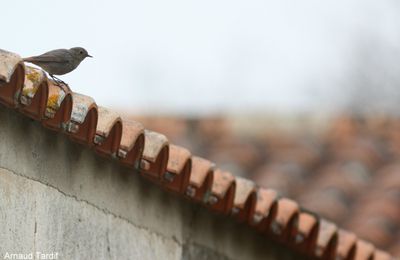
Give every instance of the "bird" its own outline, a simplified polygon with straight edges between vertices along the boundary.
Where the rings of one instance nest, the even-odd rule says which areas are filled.
[[[76,69],[83,60],[88,57],[92,57],[84,48],[80,47],[75,47],[68,49],[55,49],[37,56],[28,57],[23,59],[23,61],[32,63],[44,69],[57,84],[61,83],[67,85],[67,84],[55,76],[63,75],[71,72]]]

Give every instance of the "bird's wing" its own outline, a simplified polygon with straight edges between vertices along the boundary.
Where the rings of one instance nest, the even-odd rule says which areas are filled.
[[[68,50],[64,49],[56,49],[58,50],[53,50],[45,53],[41,55],[29,57],[22,60],[33,63],[37,62],[44,63],[50,62],[55,63],[68,63],[69,54]]]

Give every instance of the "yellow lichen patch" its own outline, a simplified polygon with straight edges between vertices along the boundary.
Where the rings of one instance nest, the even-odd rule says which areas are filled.
[[[34,85],[38,85],[41,79],[41,75],[39,71],[32,69],[31,69],[27,75],[26,75],[28,80],[34,83]]]
[[[28,96],[28,97],[32,98],[36,92],[38,88],[38,86],[35,86],[31,88],[28,87],[24,88],[22,93],[24,96]]]
[[[58,103],[59,95],[57,94],[53,94],[55,95],[52,95],[48,98],[47,107],[54,109],[58,108]]]
[[[25,97],[26,96],[30,98],[33,98],[38,89],[39,85],[43,78],[43,75],[41,71],[27,66],[26,68],[26,72],[24,86],[22,93]]]

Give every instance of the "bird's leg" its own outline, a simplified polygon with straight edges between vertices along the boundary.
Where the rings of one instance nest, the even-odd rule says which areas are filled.
[[[60,86],[61,80],[54,76],[55,75],[50,74],[49,75],[56,84]]]
[[[51,74],[49,74],[52,79],[53,79],[56,84],[60,86],[60,84],[64,84],[62,85],[68,86],[68,84],[63,81],[55,76]]]

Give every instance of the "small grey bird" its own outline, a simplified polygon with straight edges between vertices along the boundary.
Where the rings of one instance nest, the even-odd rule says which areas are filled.
[[[57,83],[67,84],[53,75],[63,75],[68,73],[76,69],[83,60],[87,57],[92,57],[84,48],[80,47],[75,47],[70,49],[58,49],[47,52],[41,55],[29,57],[22,60],[32,63],[44,69]]]

